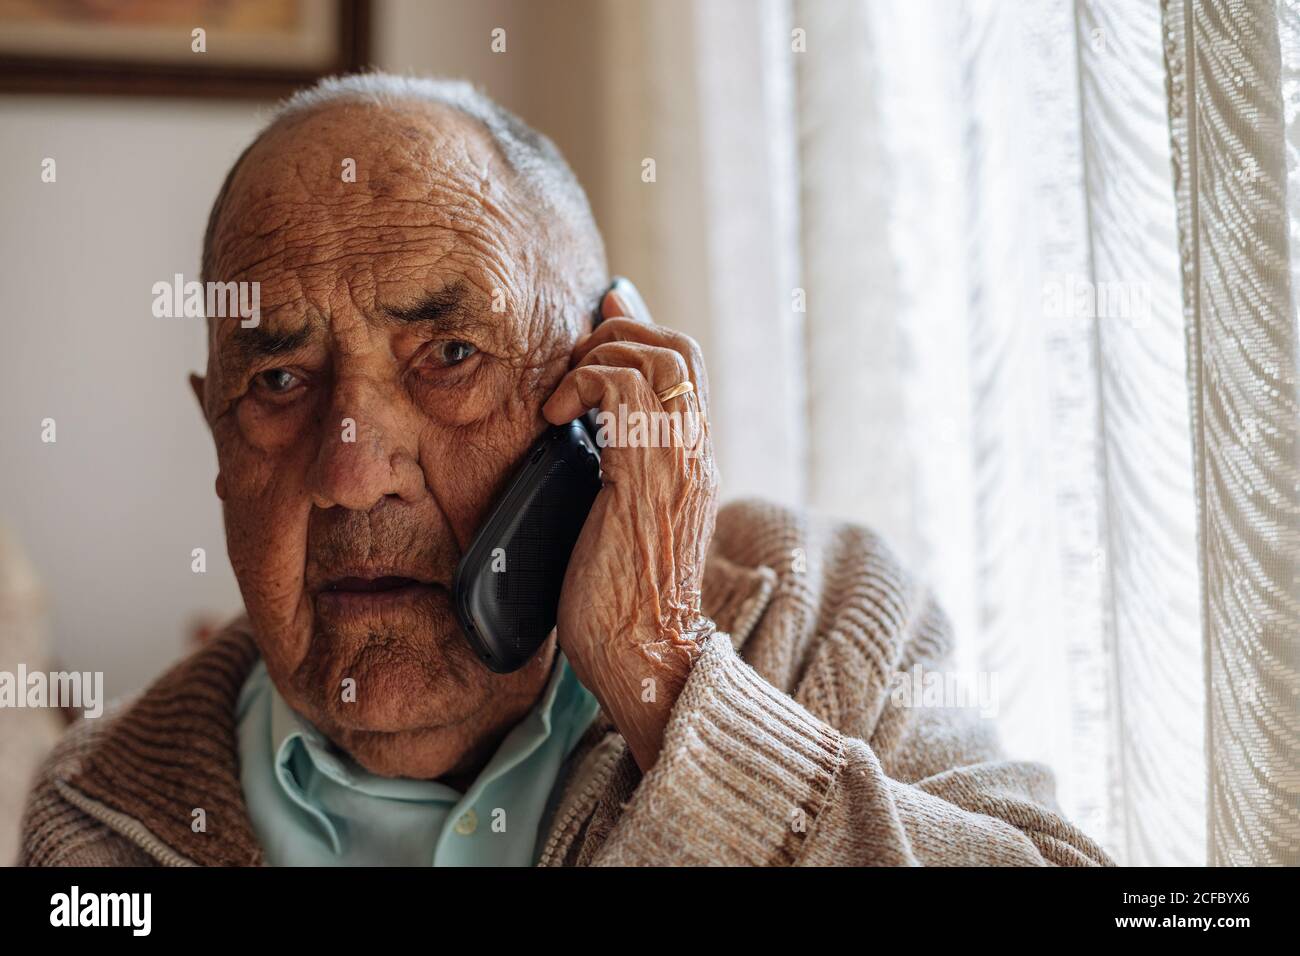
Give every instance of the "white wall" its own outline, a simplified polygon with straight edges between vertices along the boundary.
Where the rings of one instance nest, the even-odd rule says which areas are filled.
[[[0,96],[0,522],[14,530],[47,588],[53,649],[63,667],[103,671],[110,695],[140,689],[179,655],[190,624],[198,615],[227,616],[241,606],[226,556],[219,507],[213,489],[215,455],[186,379],[205,362],[201,320],[153,318],[151,285],[178,272],[195,277],[207,211],[228,167],[259,126],[259,104],[113,97]],[[466,76],[555,138],[588,183],[599,169],[596,55],[591,37],[595,0],[560,0],[543,8],[523,0],[443,1],[393,0],[376,4],[375,61],[386,69]],[[507,28],[507,54],[491,54],[488,35],[495,25]],[[191,573],[191,549],[207,549],[207,574]],[[57,443],[41,443],[41,420],[48,417],[57,422]],[[56,159],[57,182],[41,183],[43,158]]]
[[[64,667],[103,671],[110,695],[139,687],[177,655],[192,616],[205,612],[224,615],[240,606],[226,556],[218,504],[212,489],[216,458],[186,377],[205,362],[202,320],[158,320],[151,315],[151,285],[176,273],[196,275],[203,222],[226,169],[257,124],[247,105],[132,100],[10,97],[0,99],[0,462],[0,520],[11,527],[31,557],[48,593],[55,654]],[[192,574],[190,552],[198,546],[207,549],[207,574]],[[55,159],[57,182],[41,182],[42,159]],[[57,442],[41,442],[41,421],[55,419]]]

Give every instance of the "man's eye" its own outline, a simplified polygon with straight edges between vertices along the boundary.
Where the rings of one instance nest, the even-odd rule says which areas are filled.
[[[259,373],[256,378],[257,385],[272,393],[283,393],[289,391],[299,383],[299,379],[286,369],[276,368]]]
[[[476,352],[475,347],[467,343],[459,341],[449,341],[442,344],[436,351],[443,365],[448,366],[456,365],[466,360]]]

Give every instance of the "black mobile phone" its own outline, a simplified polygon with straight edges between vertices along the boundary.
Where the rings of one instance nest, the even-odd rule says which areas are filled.
[[[479,659],[493,672],[509,673],[523,666],[536,652],[556,624],[558,604],[570,556],[601,486],[599,448],[595,440],[595,417],[590,414],[567,424],[548,428],[531,447],[458,565],[453,584],[453,602],[463,633]],[[593,322],[601,320],[599,302]]]

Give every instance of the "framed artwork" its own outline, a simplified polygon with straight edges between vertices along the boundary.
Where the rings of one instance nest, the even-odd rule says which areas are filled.
[[[369,0],[0,0],[0,90],[11,92],[118,93],[276,98],[321,76],[364,68],[368,63]]]

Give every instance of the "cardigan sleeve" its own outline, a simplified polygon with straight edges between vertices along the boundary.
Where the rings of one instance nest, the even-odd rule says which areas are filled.
[[[870,743],[840,732],[762,678],[736,654],[726,634],[712,635],[673,708],[659,760],[643,777],[594,863],[614,865],[720,864],[725,865],[1100,865],[1111,863],[1102,849],[1061,817],[1052,803],[1050,774],[1039,765],[1001,759],[989,734],[972,727],[958,710],[913,708],[908,727],[900,728],[901,710],[890,715],[892,740],[907,753],[906,764],[925,774],[907,782],[889,777]]]
[[[1110,865],[1104,849],[1064,819],[1055,803],[1052,775],[1043,765],[1006,758],[991,722],[976,711],[912,700],[901,689],[927,673],[950,674],[955,635],[932,592],[907,572],[882,539],[867,529],[759,500],[732,503],[719,514],[713,552],[728,567],[763,573],[762,606],[715,617],[723,631],[708,639],[671,711],[660,753],[653,767],[622,791],[619,812],[589,862],[597,864],[850,865]]]

